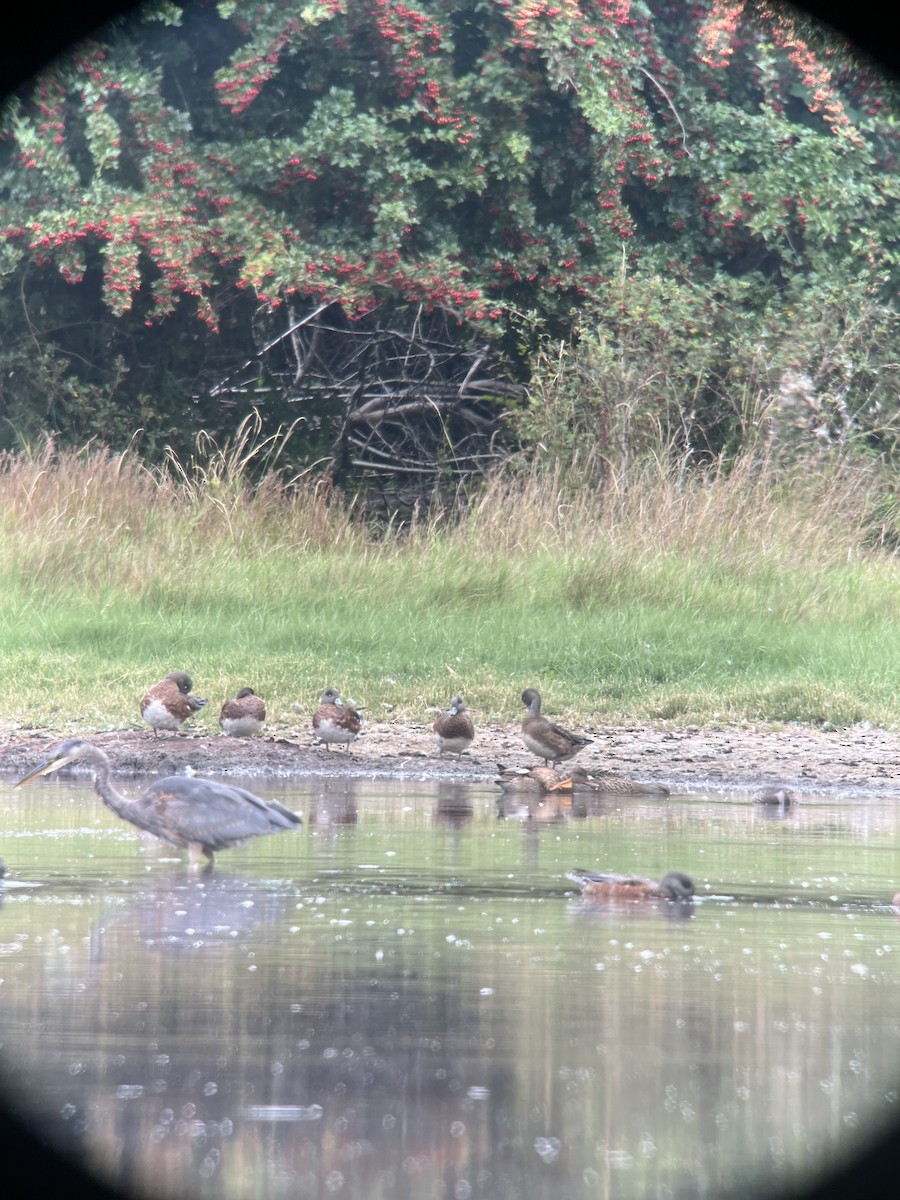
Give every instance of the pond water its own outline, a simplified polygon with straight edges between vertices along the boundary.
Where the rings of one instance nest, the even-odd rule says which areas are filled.
[[[84,781],[41,780],[20,791],[0,786],[0,850],[10,869],[0,903],[0,1085],[7,1100],[99,1175],[136,1196],[362,1200],[541,1200],[764,1196],[812,1178],[867,1143],[900,1112],[900,1017],[897,1006],[900,924],[889,900],[900,880],[897,804],[871,796],[807,796],[784,817],[770,817],[739,793],[694,794],[661,800],[576,798],[574,806],[499,807],[496,789],[415,782],[308,780],[249,787],[304,814],[304,827],[220,854],[211,876],[190,875],[184,859],[106,812]],[[699,895],[690,914],[654,901],[607,906],[578,897],[564,874],[575,865],[659,876],[674,868],[694,877]]]

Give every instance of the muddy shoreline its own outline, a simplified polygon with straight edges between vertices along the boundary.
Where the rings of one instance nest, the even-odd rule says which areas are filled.
[[[704,728],[661,725],[584,728],[594,740],[577,758],[587,768],[615,770],[641,780],[667,783],[674,791],[723,788],[753,789],[774,783],[809,791],[838,789],[870,794],[900,793],[900,734],[864,725],[830,732],[801,726]],[[489,784],[496,776],[498,764],[529,767],[538,761],[522,746],[518,723],[478,727],[475,744],[466,755],[439,757],[429,724],[399,722],[369,722],[349,753],[315,745],[311,733],[299,726],[270,729],[253,739],[206,735],[201,730],[155,736],[148,728],[128,728],[88,735],[110,755],[115,773],[124,777],[192,772],[208,776],[282,779],[306,776],[358,778],[400,778]],[[0,775],[15,779],[35,765],[52,745],[73,732],[18,730],[0,733]]]

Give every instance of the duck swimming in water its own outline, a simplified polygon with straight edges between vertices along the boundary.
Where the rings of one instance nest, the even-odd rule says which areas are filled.
[[[679,872],[668,872],[659,882],[638,876],[575,869],[566,873],[567,878],[578,884],[583,895],[590,897],[631,899],[657,898],[681,901],[691,900],[696,889],[691,878]]]

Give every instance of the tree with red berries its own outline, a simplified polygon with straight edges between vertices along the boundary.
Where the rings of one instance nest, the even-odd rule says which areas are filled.
[[[254,351],[254,319],[329,302],[351,321],[402,306],[448,314],[459,327],[519,358],[522,372],[537,344],[601,327],[615,345],[619,321],[647,328],[681,354],[694,336],[725,359],[731,337],[786,338],[792,314],[833,303],[882,305],[896,289],[898,247],[895,88],[838,41],[781,6],[736,0],[352,0],[210,0],[185,7],[164,2],[82,44],[19,92],[4,111],[0,192],[0,309],[10,330],[0,402],[13,426],[34,425],[35,397],[38,418],[74,438],[97,432],[121,441],[139,424],[162,442],[234,419],[211,402],[205,384]],[[311,431],[308,451],[322,452]]]

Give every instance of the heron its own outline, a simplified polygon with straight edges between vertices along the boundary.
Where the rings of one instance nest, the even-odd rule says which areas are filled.
[[[172,776],[155,781],[139,797],[131,798],[118,792],[110,782],[111,764],[106,752],[87,740],[74,737],[54,747],[40,764],[16,783],[18,787],[39,776],[48,775],[71,763],[84,762],[93,769],[95,791],[106,806],[119,817],[171,845],[188,849],[191,867],[200,866],[204,857],[208,869],[214,865],[214,852],[237,845],[249,838],[292,829],[302,824],[302,818],[276,801],[267,801],[242,788],[200,777]]]
[[[162,729],[178,732],[183,722],[200,710],[207,703],[206,699],[191,694],[192,681],[189,675],[182,671],[173,671],[147,691],[140,701],[140,709],[142,717],[154,730],[154,737]]]
[[[329,748],[332,743],[345,744],[348,754],[350,743],[356,739],[362,726],[362,717],[354,708],[348,705],[341,699],[339,689],[330,686],[322,695],[319,705],[312,717],[313,730],[316,737]]]
[[[219,724],[225,734],[237,737],[248,737],[259,733],[265,723],[266,713],[264,701],[249,687],[243,687],[237,693],[235,698],[226,700],[220,711]]]
[[[473,744],[475,733],[474,726],[466,705],[459,695],[454,695],[451,701],[449,711],[439,715],[434,722],[432,727],[437,739],[440,757],[445,752],[461,754]]]
[[[583,895],[591,897],[636,899],[653,898],[684,902],[692,899],[695,889],[693,881],[690,877],[680,872],[668,872],[659,882],[638,876],[589,871],[578,868],[566,873],[567,878],[578,884]]]
[[[527,749],[544,760],[545,766],[549,761],[554,763],[573,757],[591,742],[590,738],[570,732],[541,715],[541,696],[537,689],[529,687],[522,694],[522,703],[530,710],[522,722],[522,739]]]

